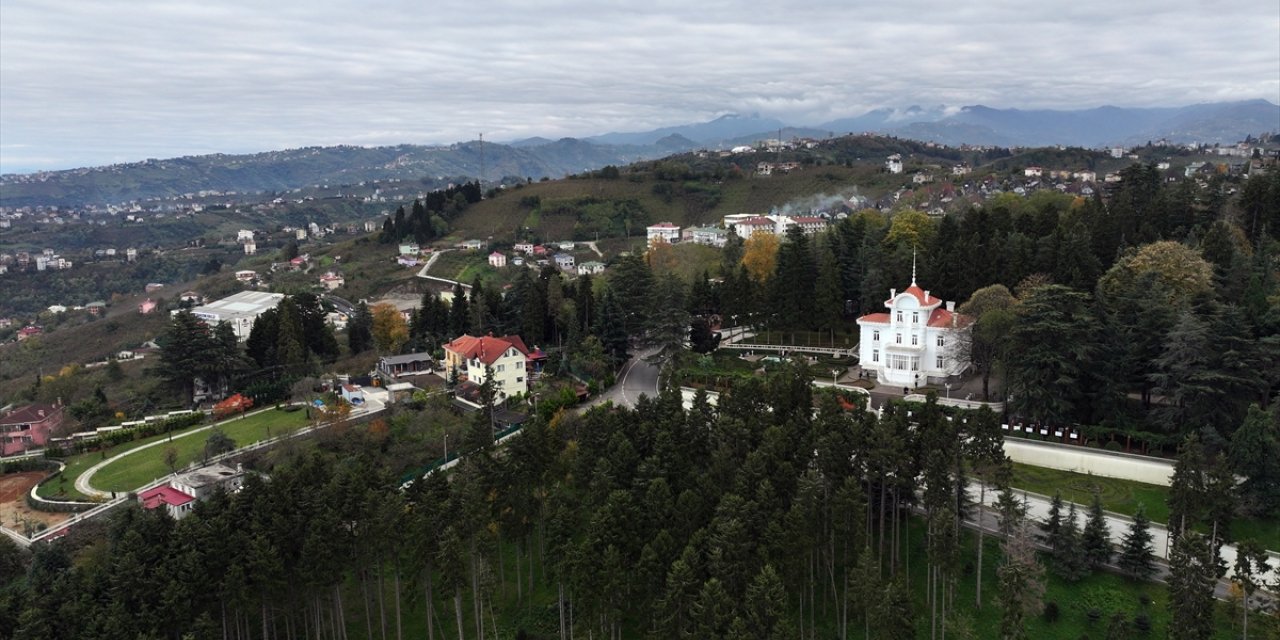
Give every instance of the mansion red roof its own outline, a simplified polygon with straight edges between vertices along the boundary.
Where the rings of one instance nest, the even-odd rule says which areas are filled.
[[[825,224],[826,221],[823,218],[810,216],[804,216],[800,217],[796,217],[791,219],[798,224]]]
[[[913,283],[906,289],[902,293],[910,294],[917,298],[922,305],[929,306],[942,303],[939,298],[929,295],[917,285]],[[887,303],[891,301],[886,301]]]
[[[931,314],[927,323],[929,327],[949,327],[953,325],[953,317],[955,326],[960,327],[966,326],[972,322],[972,318],[961,314],[952,312],[942,308],[934,310]]]
[[[759,226],[766,225],[771,226],[775,225],[774,221],[764,217],[755,217],[736,223],[740,226]]]
[[[466,334],[445,345],[444,349],[458,354],[467,360],[478,359],[487,365],[491,365],[499,359],[509,349],[513,347],[523,355],[528,356],[529,351],[520,337],[515,335],[498,338],[491,336],[475,337]]]
[[[143,508],[152,509],[167,505],[172,506],[181,506],[194,501],[195,497],[166,485],[142,492],[139,496]]]
[[[872,323],[877,324],[889,324],[890,320],[890,315],[887,313],[871,313],[858,318],[858,322]]]
[[[38,423],[49,419],[60,413],[63,409],[52,405],[40,403],[34,403],[17,409],[0,417],[0,425],[9,425]]]

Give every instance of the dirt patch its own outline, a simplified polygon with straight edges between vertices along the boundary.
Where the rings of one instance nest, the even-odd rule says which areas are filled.
[[[32,509],[26,504],[25,495],[44,476],[44,472],[35,471],[0,475],[0,525],[24,533],[28,522],[32,525],[40,523],[50,526],[66,520],[73,514],[65,513],[48,513]]]

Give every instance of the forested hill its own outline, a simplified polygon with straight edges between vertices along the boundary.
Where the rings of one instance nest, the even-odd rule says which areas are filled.
[[[316,185],[348,185],[370,180],[423,180],[425,188],[441,187],[435,181],[452,176],[480,176],[482,161],[485,176],[496,181],[504,176],[551,177],[666,155],[674,151],[667,145],[640,146],[595,144],[569,138],[552,142],[520,147],[474,141],[444,146],[405,145],[367,148],[351,146],[315,147],[241,155],[214,154],[22,175],[0,176],[0,206],[68,206],[116,203],[210,191],[243,193],[267,191],[284,191]]]

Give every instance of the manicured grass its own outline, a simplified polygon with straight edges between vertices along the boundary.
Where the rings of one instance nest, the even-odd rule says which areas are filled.
[[[203,448],[211,430],[185,438],[176,439],[169,445],[159,445],[109,464],[94,475],[91,482],[94,488],[106,491],[130,491],[170,472],[170,468],[165,462],[165,451],[171,447],[177,452],[176,468],[180,469],[203,457]],[[224,424],[220,429],[240,447],[299,428],[307,423],[305,411],[270,410]]]
[[[1014,463],[1013,486],[1049,496],[1060,490],[1064,500],[1086,505],[1091,504],[1093,491],[1099,491],[1105,509],[1117,513],[1133,516],[1140,504],[1145,506],[1147,515],[1153,521],[1163,523],[1168,522],[1167,488],[1157,485],[1051,469],[1018,463]]]
[[[82,453],[71,456],[64,460],[66,466],[59,479],[50,480],[37,490],[37,494],[46,498],[77,500],[89,500],[86,496],[75,489],[75,481],[86,469],[103,460],[123,452],[149,443],[168,438],[168,434],[162,434],[113,446],[105,450]],[[174,431],[172,435],[176,436],[207,425],[198,425]]]
[[[1091,504],[1093,491],[1099,491],[1105,509],[1116,513],[1133,516],[1139,504],[1145,505],[1147,516],[1154,522],[1167,523],[1169,519],[1169,510],[1167,505],[1168,491],[1167,487],[1119,479],[1096,476],[1015,463],[1012,486],[1050,496],[1059,490],[1065,500],[1084,505]],[[1233,540],[1255,539],[1269,550],[1280,550],[1280,518],[1256,519],[1236,519],[1231,522],[1231,536]]]

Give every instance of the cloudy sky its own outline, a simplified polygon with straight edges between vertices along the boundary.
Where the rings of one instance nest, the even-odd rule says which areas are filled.
[[[246,152],[313,145],[453,142],[484,134],[490,140],[593,134],[702,121],[730,112],[776,116],[792,124],[814,124],[883,106],[984,104],[995,107],[1177,106],[1199,102],[1261,98],[1280,103],[1280,3],[1273,0],[1077,0],[1073,2],[880,0],[811,0],[802,3],[723,0],[574,1],[334,0],[0,0],[0,172],[22,172],[213,152]]]

